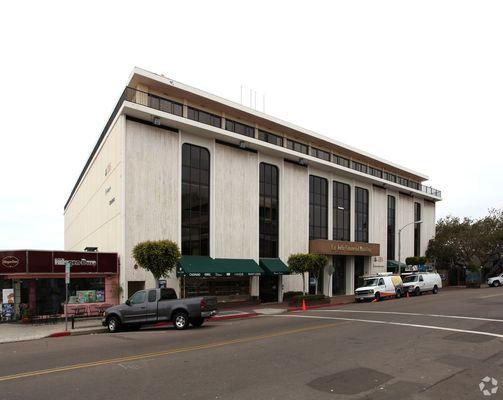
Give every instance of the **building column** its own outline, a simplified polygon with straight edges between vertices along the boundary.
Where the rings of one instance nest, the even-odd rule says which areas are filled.
[[[37,309],[36,298],[36,280],[30,280],[29,283],[29,307],[30,311],[32,314],[36,313]]]
[[[354,294],[354,289],[355,291],[354,284],[355,262],[354,257],[352,256],[346,256],[346,265],[345,274],[346,286],[345,284],[346,291],[346,295],[350,295]]]
[[[329,261],[327,265],[324,269],[324,286],[323,291],[324,295],[331,297],[332,296],[333,274],[333,257],[329,256],[328,259]],[[329,271],[332,271],[332,274],[329,273]]]
[[[250,295],[253,297],[258,298],[259,296],[259,290],[260,286],[259,279],[258,275],[250,278]]]

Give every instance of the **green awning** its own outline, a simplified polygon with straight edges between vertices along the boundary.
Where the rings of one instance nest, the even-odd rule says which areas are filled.
[[[282,275],[289,274],[289,270],[287,266],[278,258],[260,258],[259,263],[260,267],[265,271],[267,275]]]
[[[259,266],[253,259],[215,259],[205,256],[183,256],[177,264],[177,276],[202,277],[215,277],[238,276],[258,276],[263,275],[264,271]]]
[[[400,264],[401,268],[400,267],[401,271],[405,272],[405,268],[408,266],[404,263],[400,263],[397,262],[399,261],[391,260],[387,260],[387,271],[390,272],[398,272],[398,270],[399,264]]]

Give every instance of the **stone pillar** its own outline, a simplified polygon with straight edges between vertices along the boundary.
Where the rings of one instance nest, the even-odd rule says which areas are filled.
[[[259,277],[257,276],[253,276],[255,277],[250,277],[250,295],[253,297],[258,298],[259,296]]]

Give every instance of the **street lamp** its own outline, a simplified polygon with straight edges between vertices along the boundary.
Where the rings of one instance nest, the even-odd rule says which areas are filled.
[[[415,224],[420,224],[424,221],[420,220],[418,221],[414,221],[407,224],[402,227],[398,232],[398,275],[400,275],[401,271],[401,234],[402,230],[410,225]]]

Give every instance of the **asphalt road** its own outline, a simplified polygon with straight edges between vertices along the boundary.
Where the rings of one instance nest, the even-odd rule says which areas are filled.
[[[177,332],[171,328],[49,339],[0,345],[0,399],[155,399],[455,399],[503,399],[503,387],[490,396],[484,396],[479,386],[484,377],[493,377],[503,386],[503,288],[441,291],[437,296],[429,294],[414,298],[359,304],[239,320],[209,323],[201,328]],[[489,391],[494,388],[491,380],[482,388]]]

